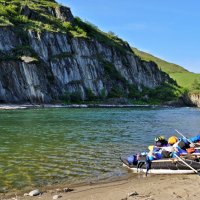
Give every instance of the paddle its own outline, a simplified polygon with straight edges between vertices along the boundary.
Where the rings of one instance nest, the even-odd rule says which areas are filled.
[[[194,144],[194,148],[196,149],[200,149],[200,147],[198,143],[194,143],[189,139],[186,137],[181,133],[177,130],[175,128],[175,131],[189,142],[189,143]],[[196,148],[195,146],[196,144]]]
[[[177,159],[178,157],[178,161],[179,160],[191,169],[197,174],[200,176],[199,172],[196,170],[182,159],[182,157],[181,159],[178,155],[174,154]]]
[[[175,129],[176,132],[184,138],[190,143],[194,143],[190,140],[177,130]]]

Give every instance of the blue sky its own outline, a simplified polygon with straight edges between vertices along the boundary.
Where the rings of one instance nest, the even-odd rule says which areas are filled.
[[[70,7],[74,16],[78,16],[83,20],[89,21],[97,26],[105,32],[112,31],[121,38],[129,42],[130,45],[171,62],[178,64],[193,72],[200,73],[200,4],[200,0],[124,0],[126,1],[118,0],[58,0],[58,2]]]

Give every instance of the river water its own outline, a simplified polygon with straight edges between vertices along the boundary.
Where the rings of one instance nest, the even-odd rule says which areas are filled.
[[[177,129],[188,137],[200,133],[200,109],[192,108],[174,108],[152,107],[141,107],[139,108],[81,108],[83,109],[69,108],[28,109],[22,110],[0,110],[0,192],[19,190],[23,188],[44,186],[59,183],[73,184],[95,182],[111,178],[124,176],[130,173],[122,165],[119,159],[120,156],[129,154],[133,152],[147,151],[148,145],[153,144],[154,137],[158,135],[165,135],[166,138],[171,135],[177,135],[173,129]]]

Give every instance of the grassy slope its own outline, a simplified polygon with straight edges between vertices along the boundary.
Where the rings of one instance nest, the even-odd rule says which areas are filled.
[[[185,88],[192,89],[192,83],[193,83],[195,79],[199,79],[200,78],[200,74],[196,74],[188,71],[182,67],[178,65],[171,63],[167,62],[152,55],[141,51],[135,48],[132,48],[135,54],[139,56],[142,59],[148,61],[152,61],[156,62],[159,68],[163,71],[169,74],[171,78],[172,78],[177,81],[178,85]]]
[[[94,25],[88,22],[83,22],[80,18],[76,17],[72,23],[64,21],[55,17],[51,14],[47,12],[48,8],[54,9],[61,6],[53,0],[8,0],[0,0],[0,27],[12,26],[17,30],[25,31],[30,30],[34,30],[38,32],[48,31],[51,32],[56,32],[67,33],[73,37],[80,37],[89,39],[94,37],[98,41],[106,44],[113,47],[117,48],[123,52],[127,50],[131,52],[131,50],[126,42],[114,35],[110,33],[106,33],[101,31]],[[24,5],[28,6],[31,10],[35,12],[37,17],[30,19],[21,13],[21,9]]]

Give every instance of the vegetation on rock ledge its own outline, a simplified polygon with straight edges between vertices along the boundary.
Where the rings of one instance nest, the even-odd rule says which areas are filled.
[[[62,8],[64,6],[58,4],[52,0],[11,0],[7,1],[3,0],[0,0],[0,27],[12,26],[19,30],[27,31],[28,30],[33,30],[39,32],[45,31],[54,32],[67,33],[73,37],[94,38],[98,41],[106,44],[109,46],[115,47],[123,51],[126,46],[126,50],[130,50],[128,43],[119,38],[114,34],[112,32],[106,33],[98,29],[98,27],[89,22],[83,22],[80,18],[71,16],[70,19],[63,20],[63,18],[56,16],[57,10],[58,8]],[[66,7],[64,8],[69,10],[70,13],[70,9]]]

